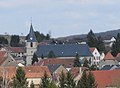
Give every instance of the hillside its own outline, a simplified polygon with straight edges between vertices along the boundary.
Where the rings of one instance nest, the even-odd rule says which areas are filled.
[[[117,33],[120,33],[120,29],[116,29],[118,30],[112,30],[104,32],[96,33],[94,34],[97,36],[101,36],[104,40],[109,39],[114,36],[116,37]],[[73,35],[64,37],[56,38],[59,40],[86,40],[86,38],[87,34],[83,34],[79,35]]]

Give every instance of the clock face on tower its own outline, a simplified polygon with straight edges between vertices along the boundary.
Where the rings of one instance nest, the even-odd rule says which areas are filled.
[[[31,40],[34,38],[30,37],[30,41]]]

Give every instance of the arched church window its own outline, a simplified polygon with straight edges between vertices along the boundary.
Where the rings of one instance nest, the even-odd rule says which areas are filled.
[[[31,41],[30,46],[33,47],[33,43]]]

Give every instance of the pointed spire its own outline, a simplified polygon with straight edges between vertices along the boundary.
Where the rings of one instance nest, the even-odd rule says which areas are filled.
[[[36,37],[34,33],[33,27],[31,22],[30,30],[27,42],[37,42]]]

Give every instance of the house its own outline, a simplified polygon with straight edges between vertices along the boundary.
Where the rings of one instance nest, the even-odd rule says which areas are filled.
[[[51,78],[51,75],[49,70],[47,66],[27,66],[29,67],[25,66],[27,67],[23,67],[24,72],[25,70],[27,80],[28,82],[28,86],[29,88],[32,81],[33,81],[36,87],[34,88],[39,88],[37,87],[41,81],[41,79],[44,75],[45,71],[46,71],[49,78]],[[0,67],[0,76],[2,76],[2,77],[6,75],[8,78],[9,79],[12,81],[12,78],[15,76],[17,68],[15,67]],[[3,76],[3,72],[5,72],[4,74]]]
[[[100,61],[99,65],[100,69],[106,65],[118,65],[118,61],[114,58],[116,57],[113,57],[111,53],[109,51],[104,58],[104,59]]]
[[[100,54],[98,50],[96,49],[98,48],[93,47],[91,48],[90,49],[91,53],[92,52],[94,60],[93,58],[93,64],[97,66],[98,66],[100,61],[103,59]]]
[[[15,60],[10,54],[5,51],[0,51],[0,66],[17,66],[17,62]]]
[[[95,71],[92,71],[93,74],[95,78],[96,83],[97,81],[98,87],[99,88],[118,88],[118,86],[120,86],[119,82],[120,84],[120,78],[119,80],[120,76],[120,70],[99,70]]]
[[[47,65],[51,73],[53,81],[57,84],[59,83],[59,79],[62,72],[67,73],[68,72],[66,68],[63,67],[65,66],[55,64],[53,65]]]
[[[65,59],[75,58],[75,57],[78,53],[80,57],[80,60],[82,60],[86,58],[87,60],[88,58],[88,61],[92,62],[93,59],[92,58],[93,56],[90,50],[88,45],[86,44],[50,44],[46,45],[38,45],[37,49],[36,54],[38,57],[40,61],[42,58],[47,59],[47,58],[51,51],[53,53],[55,57],[62,59],[64,58]],[[91,62],[90,64],[92,64]]]
[[[110,38],[112,39],[105,40],[103,41],[105,45],[105,47],[112,47],[113,43],[116,41],[115,37]]]
[[[9,53],[11,53],[11,55],[14,55],[12,56],[16,58],[17,57],[23,57],[25,52],[25,51],[24,47],[6,47]]]
[[[77,84],[80,79],[82,75],[83,71],[87,71],[89,69],[85,67],[72,67],[70,70],[71,73],[74,78],[74,80],[76,83]]]
[[[25,48],[23,47],[6,47],[8,53],[10,53],[14,59],[15,59],[17,63],[20,63],[25,64],[25,54],[24,56],[25,52]]]
[[[62,59],[58,58],[51,58],[47,59],[43,59],[39,61],[40,62],[33,64],[36,66],[41,66],[54,65],[61,65],[65,67],[65,68],[69,68],[73,67],[74,63],[74,58],[69,58],[71,59],[65,58]]]

